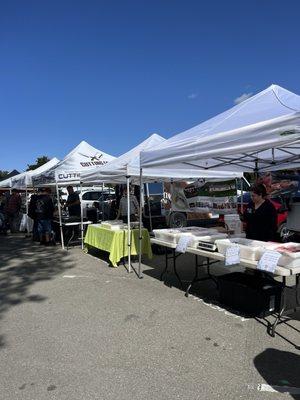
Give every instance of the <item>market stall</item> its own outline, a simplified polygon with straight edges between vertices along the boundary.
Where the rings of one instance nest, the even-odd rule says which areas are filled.
[[[139,184],[142,189],[144,183],[154,182],[160,180],[165,181],[186,179],[199,177],[199,172],[190,168],[181,169],[172,171],[153,168],[144,175],[142,181],[140,174],[140,152],[153,148],[165,142],[165,139],[156,134],[152,134],[150,137],[129,151],[103,167],[94,169],[82,174],[81,178],[83,183],[97,183],[101,182],[120,183],[127,183],[127,192],[129,195],[129,183]],[[203,177],[208,178],[237,178],[243,175],[237,172],[217,171],[203,171]],[[127,220],[127,229],[128,247],[131,247],[130,237],[130,217]],[[139,264],[137,276],[142,277],[141,268],[141,250],[139,253]],[[142,215],[140,206],[139,226],[142,230]],[[140,189],[140,204],[143,204],[143,191]],[[128,270],[132,268],[130,260],[130,253],[129,251]],[[142,246],[142,239],[140,239],[140,246]],[[128,198],[128,210],[129,208],[129,196]],[[140,238],[143,237],[140,230]]]
[[[25,192],[25,209],[26,213],[23,216],[21,224],[27,232],[31,231],[32,224],[32,220],[28,216],[28,190],[33,190],[34,188],[33,182],[32,178],[42,173],[44,173],[58,164],[59,160],[55,157],[50,160],[44,164],[34,170],[25,171],[10,178],[4,181],[0,182],[0,187],[5,187],[9,189],[15,189],[20,190]]]
[[[141,153],[140,158],[141,177],[153,168],[157,168],[173,170],[190,167],[199,170],[199,178],[204,171],[219,171],[223,170],[245,172],[258,172],[300,167],[300,97],[276,85],[272,86],[225,112],[189,130],[174,136],[160,145],[154,150]],[[296,301],[299,306],[297,291],[299,281],[299,268],[290,268],[290,263],[284,271],[296,276]],[[284,309],[283,305],[279,313],[272,330],[273,334]],[[274,252],[270,256],[273,260],[273,268],[271,273],[276,274],[279,270],[274,263]],[[233,254],[240,247],[232,243],[229,248]],[[263,254],[259,261],[254,261],[256,266],[264,258]],[[214,258],[216,253],[211,252],[211,258]],[[200,248],[196,251],[204,252]]]
[[[130,209],[130,183],[137,183],[138,177],[129,174],[128,167],[131,162],[139,157],[141,151],[153,148],[164,141],[165,139],[156,134],[152,134],[151,136],[129,151],[104,166],[99,166],[89,171],[83,173],[80,180],[85,184],[97,184],[106,182],[111,183],[122,183],[127,185],[127,231],[126,236],[128,249],[132,249],[127,251],[128,261],[128,271],[130,272],[132,267],[131,260],[131,255],[134,250],[132,247],[132,242],[131,225],[129,209]],[[101,230],[96,230],[89,228],[85,241],[89,245],[88,241],[92,242],[98,246],[102,246],[101,241],[95,238],[92,238],[92,235],[99,234],[105,235],[105,231]],[[142,223],[140,219],[140,240],[142,243]],[[109,245],[106,249],[110,249],[113,251],[114,246]],[[141,257],[142,250],[138,256]],[[120,250],[122,254],[125,251]],[[141,188],[141,194],[142,192],[142,186]]]
[[[81,188],[81,175],[84,171],[88,171],[96,166],[103,166],[114,159],[114,157],[103,152],[90,145],[87,142],[83,141],[71,151],[65,156],[63,160],[58,163],[50,169],[32,177],[33,184],[37,187],[44,186],[54,186],[56,189],[57,198],[59,201],[59,187],[71,185],[76,185]],[[62,248],[64,248],[64,242],[62,218],[61,206],[58,200],[58,211],[59,217],[58,221],[60,229]],[[84,228],[82,210],[82,200],[81,203],[81,210],[80,221],[67,221],[74,223],[81,227],[81,236],[82,248],[83,246],[83,232]]]
[[[11,187],[20,190],[27,190],[28,188],[32,188],[34,187],[33,183],[33,179],[39,175],[43,173],[45,173],[56,166],[60,161],[55,157],[50,160],[44,164],[37,168],[33,170],[26,171],[18,175],[11,178]]]

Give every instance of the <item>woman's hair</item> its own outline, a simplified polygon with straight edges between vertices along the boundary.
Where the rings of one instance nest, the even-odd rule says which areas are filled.
[[[266,187],[264,184],[254,184],[250,189],[250,191],[258,195],[262,195],[260,196],[265,197],[267,196],[267,192]]]

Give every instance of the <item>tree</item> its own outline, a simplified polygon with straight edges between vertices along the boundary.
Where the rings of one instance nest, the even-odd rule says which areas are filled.
[[[4,180],[9,173],[9,172],[4,170],[0,170],[0,180]]]
[[[27,164],[28,168],[27,167],[27,171],[31,170],[35,170],[37,168],[41,166],[51,160],[46,156],[41,156],[36,159],[36,163],[31,165],[29,164]]]

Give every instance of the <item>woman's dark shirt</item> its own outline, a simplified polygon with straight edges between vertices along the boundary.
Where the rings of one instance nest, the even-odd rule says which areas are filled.
[[[273,204],[269,200],[265,200],[255,211],[254,203],[251,201],[248,206],[243,216],[243,221],[246,222],[246,238],[264,241],[271,241],[276,239],[277,225],[277,212]]]

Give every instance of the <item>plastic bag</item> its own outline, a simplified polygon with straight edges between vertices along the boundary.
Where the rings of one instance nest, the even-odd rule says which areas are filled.
[[[23,214],[22,217],[20,225],[19,231],[23,232],[27,231],[27,233],[32,232],[33,226],[33,220],[25,214]]]

